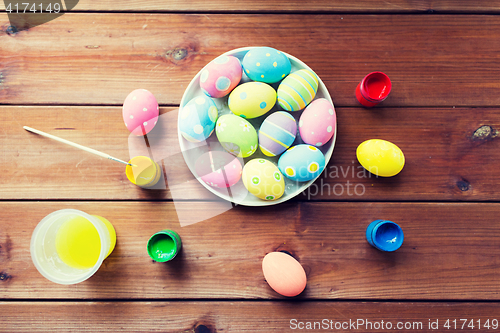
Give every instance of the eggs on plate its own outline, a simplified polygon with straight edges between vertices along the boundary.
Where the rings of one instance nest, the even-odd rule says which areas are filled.
[[[336,117],[333,104],[323,97],[315,100],[320,78],[306,66],[293,71],[292,62],[284,52],[268,47],[255,47],[240,55],[222,55],[213,60],[200,71],[198,84],[202,95],[197,95],[180,107],[179,122],[179,131],[184,139],[191,142],[200,142],[208,139],[214,133],[224,151],[205,153],[197,159],[195,169],[203,183],[213,188],[230,187],[241,181],[248,193],[264,201],[279,200],[285,193],[285,182],[305,182],[313,180],[324,170],[326,161],[323,152],[319,149],[330,141],[334,137],[336,129]],[[216,155],[221,162],[215,167],[213,161]]]
[[[261,199],[270,201],[278,199],[283,195],[285,189],[285,185],[282,173],[280,171],[276,165],[266,159],[258,158],[259,159],[254,159],[246,163],[243,169],[242,179],[245,187],[250,193]]]

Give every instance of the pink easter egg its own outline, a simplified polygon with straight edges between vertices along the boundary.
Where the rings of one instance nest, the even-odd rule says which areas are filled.
[[[319,147],[327,143],[332,138],[335,133],[336,127],[336,115],[334,107],[326,98],[319,98],[308,105],[306,109],[303,112],[299,120],[299,131],[302,139],[305,143]]]
[[[234,185],[240,180],[242,172],[242,165],[239,159],[231,154],[221,151],[209,151],[200,156],[195,163],[195,169],[196,173],[206,184],[215,188],[226,188]]]
[[[223,97],[230,93],[240,82],[242,75],[242,68],[239,59],[233,56],[224,56],[224,55],[215,59],[206,66],[202,71],[200,77],[200,86],[203,92],[208,96],[214,98],[218,98]]]
[[[131,92],[126,98],[123,105],[123,111],[122,111],[124,122],[128,130],[133,134],[138,136],[145,135],[153,129],[157,122],[159,114],[159,108],[157,100],[152,93],[144,89],[138,89]]]
[[[282,295],[291,297],[300,294],[305,289],[307,282],[307,278],[304,270],[300,263],[291,256],[282,252],[270,252],[264,258],[262,264],[262,268],[264,276],[267,282],[273,290]]]

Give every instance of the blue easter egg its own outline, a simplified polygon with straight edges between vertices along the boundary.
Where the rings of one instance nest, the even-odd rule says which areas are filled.
[[[214,131],[216,122],[218,118],[218,110],[212,99],[204,95],[203,96],[199,96],[192,99],[180,110],[179,127],[182,136],[187,140],[191,142],[198,142],[206,140]]]
[[[267,47],[256,47],[247,52],[243,59],[242,64],[245,74],[254,81],[269,83],[274,83],[279,81],[286,77],[291,72],[291,64],[287,56],[283,53],[273,48]]]
[[[290,148],[281,156],[278,162],[278,166],[281,172],[288,178],[294,181],[302,182],[314,179],[321,174],[325,167],[325,158],[322,152],[317,148],[311,145],[301,144],[302,145],[297,145]]]

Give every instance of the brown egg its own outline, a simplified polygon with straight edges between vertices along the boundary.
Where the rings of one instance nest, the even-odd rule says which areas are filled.
[[[291,297],[299,294],[306,288],[307,278],[304,270],[300,263],[291,256],[282,252],[271,252],[264,257],[262,267],[264,276],[267,282],[273,290],[282,295]]]

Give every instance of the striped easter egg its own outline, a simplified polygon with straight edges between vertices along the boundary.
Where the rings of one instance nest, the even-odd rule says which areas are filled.
[[[263,122],[259,131],[259,146],[263,154],[267,156],[276,156],[280,154],[290,147],[293,142],[294,142],[297,130],[296,119],[288,113],[283,111],[279,111],[268,116]]]
[[[304,109],[315,97],[318,87],[318,77],[314,72],[308,69],[302,69],[297,71],[296,71],[286,77],[279,86],[277,91],[278,101],[281,107],[287,111],[298,111]]]

